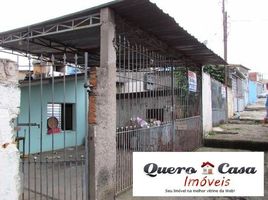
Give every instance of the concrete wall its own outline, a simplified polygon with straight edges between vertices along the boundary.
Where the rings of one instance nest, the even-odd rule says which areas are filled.
[[[244,81],[243,79],[244,91],[244,110],[245,108],[249,103],[249,81],[247,77]]]
[[[229,118],[233,117],[234,113],[234,104],[233,97],[234,99],[233,94],[232,88],[229,88],[228,86],[227,90],[228,104],[228,118]]]
[[[242,80],[235,76],[233,76],[232,79],[232,84],[233,98],[234,112],[239,112],[243,111],[246,105],[245,102],[245,89],[244,85],[243,80]]]
[[[264,92],[264,84],[260,82],[256,82],[257,86],[257,95],[258,95]]]
[[[238,108],[239,112],[240,112],[244,111],[245,107],[245,102],[244,98],[238,98]]]
[[[233,99],[233,111],[234,113],[238,111],[238,107],[237,109],[238,106],[237,101],[237,82],[235,77],[232,77],[232,85]]]
[[[203,133],[207,133],[212,130],[212,111],[211,86],[211,79],[209,74],[203,73],[202,78],[202,84],[203,82],[202,89],[203,92],[202,97],[202,102],[203,120]]]
[[[52,84],[50,83],[43,84],[43,97],[41,101],[40,96],[40,85],[38,80],[38,83],[32,83],[31,92],[31,96],[30,101],[28,95],[29,87],[25,86],[21,87],[21,104],[20,106],[21,112],[18,119],[19,123],[29,123],[29,104],[30,102],[31,114],[31,123],[36,123],[41,125],[41,116],[43,121],[43,125],[42,129],[36,126],[32,126],[30,134],[27,126],[22,126],[18,134],[26,137],[25,148],[25,153],[28,154],[40,152],[40,141],[42,135],[42,151],[48,151],[52,150],[52,137],[54,137],[54,149],[62,149],[64,146],[64,132],[57,133],[53,134],[48,134],[47,121],[47,104],[52,102]],[[66,103],[73,103],[73,123],[77,125],[77,130],[69,131],[65,132],[66,139],[65,140],[67,147],[75,146],[76,142],[76,135],[77,137],[77,145],[80,145],[84,143],[85,129],[85,105],[84,86],[83,88],[84,81],[82,78],[78,79],[77,90],[78,100],[76,105],[75,102],[75,81],[73,76],[72,80],[66,78],[66,95],[65,97]],[[63,84],[61,79],[61,82],[55,83],[54,102],[57,103],[63,103],[64,99]],[[22,141],[20,144],[20,151],[24,150],[23,149]],[[29,150],[29,136],[31,143]],[[41,112],[41,104],[43,108],[42,115]]]
[[[15,126],[16,118],[19,112],[18,108],[20,103],[20,90],[17,85],[17,64],[13,62],[8,60],[0,59],[0,92],[1,96],[0,101],[0,178],[1,176],[0,185],[0,200],[15,200],[19,198],[20,188],[19,162],[19,152],[14,141],[15,137]]]

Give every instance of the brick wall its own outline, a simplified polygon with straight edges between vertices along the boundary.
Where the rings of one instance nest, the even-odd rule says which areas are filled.
[[[92,91],[89,97],[89,111],[88,116],[89,124],[96,124],[96,94],[95,92],[97,84],[97,78],[96,67],[92,67],[90,70],[90,76],[89,74],[90,79],[90,83]]]

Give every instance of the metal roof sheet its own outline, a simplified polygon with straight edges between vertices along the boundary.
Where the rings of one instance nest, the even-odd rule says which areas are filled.
[[[105,4],[87,9],[82,11],[56,18],[29,26],[0,33],[0,38],[16,32],[26,32],[31,28],[38,28],[46,26],[50,24],[56,24],[70,19],[92,14],[99,12],[101,8],[109,7],[113,9],[118,15],[149,33],[153,35],[170,46],[175,49],[180,53],[191,59],[195,64],[214,64],[218,65],[223,64],[227,64],[221,57],[217,55],[185,30],[170,16],[164,12],[153,3],[148,0],[116,0]],[[85,34],[84,34],[87,29],[83,29],[79,32],[73,33],[61,33],[48,36],[47,38],[57,41],[66,45],[70,44],[74,47],[89,49],[95,47],[99,44],[99,31],[96,27],[94,32],[95,36],[90,38]],[[16,50],[17,49],[23,51],[27,50],[21,47],[16,43],[11,43],[5,44],[0,44],[1,46]],[[33,45],[31,53],[39,53],[38,48]],[[83,47],[80,45],[87,43],[87,42],[92,44]]]

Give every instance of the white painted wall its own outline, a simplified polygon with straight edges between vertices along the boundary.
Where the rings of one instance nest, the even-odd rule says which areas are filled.
[[[202,97],[202,101],[203,119],[203,133],[205,134],[212,130],[212,106],[211,89],[211,79],[209,74],[203,73],[202,76],[202,83],[203,81],[202,88],[202,92],[203,92]]]
[[[228,102],[228,118],[232,118],[234,114],[234,102],[233,98],[234,100],[232,88],[229,88],[228,86],[227,90]]]
[[[16,118],[19,112],[20,100],[20,90],[17,84],[17,64],[13,62],[8,60],[0,59],[0,92],[1,96],[0,101],[0,200],[18,200],[20,191],[20,186],[19,161],[19,152],[16,146],[14,137],[16,132],[14,129],[15,127]]]

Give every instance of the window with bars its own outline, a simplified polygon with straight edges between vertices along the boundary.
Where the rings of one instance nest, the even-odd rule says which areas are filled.
[[[147,109],[146,112],[146,118],[149,120],[153,119],[156,120],[160,120],[162,123],[164,120],[164,109]]]
[[[62,130],[73,130],[73,105],[75,104],[65,103],[66,104],[61,103],[57,103],[51,104],[53,103],[48,103],[47,106],[47,119],[48,119],[53,116],[57,118],[58,122],[58,127],[56,128],[60,128]],[[65,108],[64,110],[64,106],[65,104]],[[65,115],[64,113],[65,111]]]

